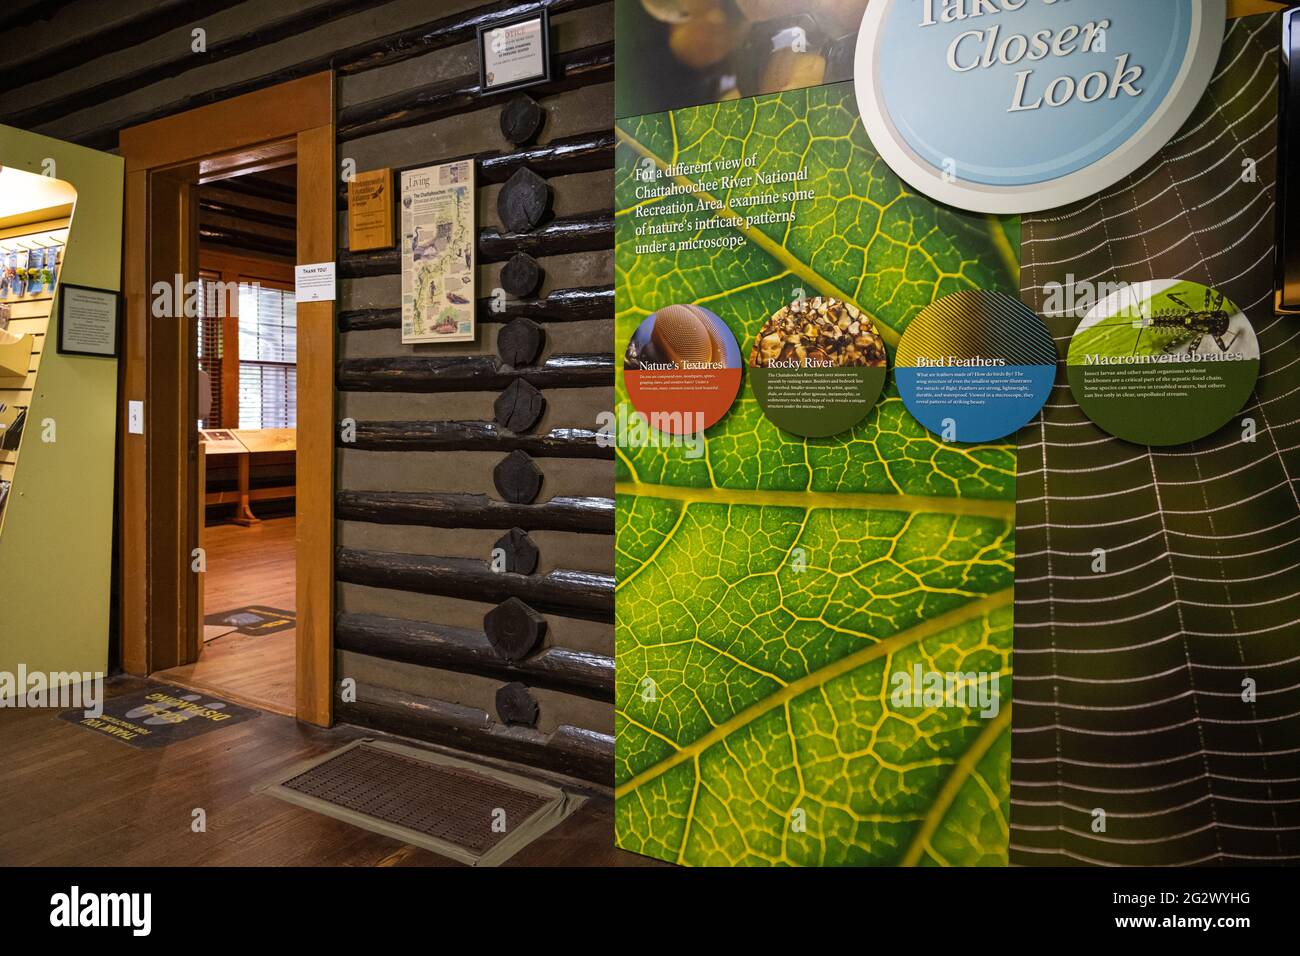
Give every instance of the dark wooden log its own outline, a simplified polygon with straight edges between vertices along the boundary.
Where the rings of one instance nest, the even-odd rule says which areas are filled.
[[[519,298],[529,297],[536,291],[542,281],[543,271],[536,259],[525,253],[517,253],[508,260],[501,270],[500,279],[503,288],[510,295]]]
[[[267,181],[251,176],[243,176],[215,181],[206,184],[208,187],[260,199],[296,206],[296,185]]]
[[[337,312],[338,329],[340,333],[391,330],[401,329],[401,308],[372,308],[370,309],[349,310]]]
[[[503,659],[488,641],[485,632],[418,621],[366,614],[341,614],[336,619],[335,648],[382,659],[506,680],[519,680],[532,685],[597,700],[613,701],[615,666],[613,658],[559,647],[548,647],[517,662]]]
[[[498,106],[511,94],[482,92],[477,72],[429,87],[418,86],[339,110],[337,140],[344,142],[425,123],[457,113]],[[608,42],[554,55],[552,80],[532,88],[534,95],[548,96],[590,85],[613,81],[614,44]]]
[[[199,206],[201,213],[206,213],[233,218],[256,224],[267,225],[282,229],[296,230],[296,219],[292,216],[288,216],[208,198],[200,197]]]
[[[526,233],[503,233],[491,226],[480,230],[478,240],[478,257],[480,263],[505,261],[518,252],[540,257],[611,249],[613,244],[613,213],[602,211],[555,219],[534,231]],[[358,278],[400,274],[400,253],[396,248],[341,253],[338,266],[339,278]]]
[[[492,571],[489,561],[472,559],[339,548],[336,557],[336,573],[339,581],[385,589],[437,595],[495,604],[514,596],[540,611],[588,620],[613,621],[614,581],[611,575],[564,569],[555,570],[543,575],[525,575]]]
[[[491,451],[529,454],[535,457],[614,460],[613,446],[606,447],[595,430],[557,427],[542,435],[517,435],[509,433],[495,423],[471,421],[400,421],[361,421],[356,424],[354,441],[348,442],[339,441],[340,446],[358,450],[396,452]]]
[[[544,333],[541,327],[530,319],[521,317],[514,320],[504,327],[498,335],[497,344],[498,353],[505,364],[516,369],[531,366],[539,356],[544,343]]]
[[[75,141],[92,148],[111,149],[117,146],[119,129],[131,127],[295,79],[330,70],[343,61],[355,62],[384,45],[385,37],[339,51],[332,50],[289,65],[277,64],[275,69],[251,78],[215,88],[210,88],[106,124],[77,137]],[[431,41],[425,48],[412,50],[408,56],[415,56],[443,46],[474,40],[477,24],[500,16],[485,15],[485,7],[474,11],[456,13],[414,30],[428,29]],[[518,8],[525,10],[543,5],[555,10],[562,4],[568,10],[594,5],[599,0],[534,0],[530,3],[522,1],[502,7],[502,11]],[[261,48],[269,39],[259,36],[248,49]],[[374,66],[385,66],[385,60],[372,58],[368,63]],[[182,66],[175,76],[189,69],[184,60],[177,60]],[[407,57],[394,55],[387,58],[387,62],[396,62]],[[284,35],[289,36],[302,32],[300,27]],[[190,59],[191,67],[202,63]],[[441,24],[443,28],[440,32],[435,29]]]
[[[36,23],[48,22],[63,8],[76,0],[12,0],[3,14],[0,14],[0,32],[23,26],[33,27]]]
[[[502,152],[481,155],[476,166],[479,183],[503,183],[520,168],[526,167],[547,178],[613,168],[616,141],[612,131],[596,131],[555,140],[515,152]]]
[[[479,27],[489,25],[504,18],[537,13],[544,9],[549,10],[551,16],[596,5],[606,0],[497,0],[386,36],[351,48],[336,58],[335,69],[341,75],[354,74],[392,65],[434,50],[475,39]]]
[[[486,495],[446,493],[354,491],[343,490],[336,495],[336,518],[340,520],[384,524],[449,528],[500,529],[516,526],[531,531],[558,531],[599,534],[613,534],[615,505],[611,497],[557,497],[541,504],[515,504],[495,500]]]
[[[279,240],[243,231],[222,228],[200,223],[198,230],[200,243],[206,245],[214,245],[251,252],[257,252],[282,258],[294,259],[296,255],[296,242]]]
[[[477,184],[503,183],[520,168],[527,166],[539,175],[548,178],[612,168],[615,154],[615,136],[610,130],[580,134],[509,152],[497,150],[459,155],[435,162],[451,162],[468,159],[475,161]],[[395,173],[431,165],[433,161],[423,161],[407,166],[394,168]],[[347,199],[345,182],[339,189],[339,208],[345,210]]]
[[[427,356],[423,355],[346,359],[337,364],[337,383],[340,390],[420,393],[500,390],[520,379],[544,389],[606,387],[614,382],[614,360],[610,354],[551,355],[542,365],[518,367],[504,364],[492,355],[458,356]]]
[[[544,637],[547,627],[545,618],[524,602],[515,597],[511,597],[487,613],[484,618],[484,631],[489,643],[500,657],[511,662],[521,661],[533,653]]]
[[[549,735],[533,728],[508,726],[495,721],[484,711],[413,695],[403,691],[357,684],[355,702],[336,700],[335,712],[338,720],[467,752],[477,753],[528,765],[613,788],[614,741],[611,735],[563,724]]]
[[[8,114],[4,119],[5,124],[26,128],[46,122],[52,117],[69,115],[104,103],[195,69],[296,36],[325,22],[389,3],[392,0],[333,0],[288,15],[226,39],[210,38],[205,52],[194,52],[190,44],[179,45],[170,59],[144,66],[87,87],[80,88],[49,101]],[[67,0],[42,0],[39,7],[43,10],[52,5],[64,5]],[[312,72],[328,69],[328,59],[322,57],[313,62],[320,63]]]
[[[612,212],[594,212],[569,217],[557,218],[530,232],[500,232],[490,227],[480,231],[478,249],[481,261],[488,262],[502,261],[519,252],[540,257],[613,249],[614,226]]]
[[[516,527],[510,530],[495,543],[493,556],[494,564],[500,556],[505,571],[526,575],[533,574],[536,570],[540,556],[538,547],[524,530]]]
[[[516,434],[525,433],[535,425],[542,416],[546,407],[546,400],[538,389],[523,379],[515,379],[494,402],[495,421],[502,427]]]
[[[478,299],[478,321],[482,323],[508,323],[520,317],[543,323],[608,320],[613,318],[614,295],[612,286],[603,286],[556,290],[542,298],[523,300],[506,300],[501,311],[494,311],[495,300],[490,297]],[[339,332],[393,330],[401,328],[401,309],[367,309],[344,311],[338,314]]]
[[[524,233],[533,231],[542,221],[549,209],[551,201],[551,191],[545,180],[526,167],[517,170],[499,191],[497,207],[499,218],[511,232]]]
[[[510,99],[501,111],[500,128],[507,141],[517,146],[522,146],[533,142],[539,134],[545,121],[546,113],[537,102],[526,94],[518,94]]]
[[[77,37],[50,44],[25,57],[18,35],[6,37],[7,50],[0,73],[0,90],[10,91],[82,67],[91,56],[132,48],[180,27],[201,23],[204,18],[239,5],[244,0],[153,0],[137,13],[118,17],[88,40]],[[45,112],[45,122],[58,115],[52,112]]]
[[[527,686],[518,682],[513,682],[500,687],[495,694],[495,704],[498,717],[504,724],[531,727],[536,727],[540,710],[538,702],[533,698]]]
[[[534,501],[540,492],[544,476],[532,459],[522,451],[513,451],[494,467],[493,476],[495,488],[504,500],[516,504],[528,504]]]

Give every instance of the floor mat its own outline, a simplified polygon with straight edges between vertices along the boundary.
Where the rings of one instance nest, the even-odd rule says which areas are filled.
[[[93,717],[80,708],[60,712],[60,718],[104,736],[110,737],[140,748],[160,748],[256,717],[260,712],[204,694],[168,685],[161,685],[104,700],[102,714]]]
[[[251,636],[273,634],[296,626],[296,616],[294,612],[258,605],[253,605],[205,616],[205,642],[234,631]],[[224,628],[218,634],[215,628]]]
[[[257,786],[255,790],[474,866],[500,865],[580,807],[582,798],[529,778],[433,752],[384,741],[364,739],[283,772],[274,781]]]

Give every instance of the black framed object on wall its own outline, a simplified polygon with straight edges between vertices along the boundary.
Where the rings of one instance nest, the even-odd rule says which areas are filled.
[[[518,89],[550,81],[552,74],[549,35],[549,14],[546,8],[534,13],[506,18],[478,26],[480,94],[486,94]]]
[[[115,358],[119,356],[120,294],[115,291],[60,283],[58,297],[58,323],[57,352],[67,354]]]

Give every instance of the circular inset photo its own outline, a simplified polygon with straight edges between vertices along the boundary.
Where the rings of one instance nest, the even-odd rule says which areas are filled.
[[[1072,337],[1066,366],[1074,398],[1088,417],[1108,434],[1137,444],[1159,446],[1184,444],[1216,432],[1245,406],[1259,375],[1260,349],[1253,327],[1245,314],[1220,291],[1190,281],[1160,280],[1134,284],[1114,292],[1089,311]]]
[[[831,298],[799,299],[772,315],[755,336],[748,359],[752,388],[767,418],[784,431],[804,437],[826,437],[852,428],[870,412],[880,397],[886,377],[887,359],[883,340],[871,319],[851,304]]]
[[[926,428],[948,442],[974,443],[999,440],[1018,431],[1040,411],[1052,389],[1058,358],[1054,340],[1042,319],[1015,297],[984,290],[969,290],[947,295],[923,309],[910,323],[897,350],[895,376],[904,405]]]
[[[698,434],[721,419],[733,404],[741,383],[740,351],[734,335],[715,313],[695,305],[677,304],[662,308],[643,321],[629,340],[624,357],[625,382],[631,404],[660,432],[677,435]]]

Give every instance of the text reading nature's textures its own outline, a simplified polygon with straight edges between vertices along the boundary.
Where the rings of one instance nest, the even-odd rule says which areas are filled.
[[[749,388],[700,443],[619,446],[617,562],[616,832],[619,846],[664,859],[695,865],[1001,864],[1007,854],[1015,450],[1003,445],[945,446],[908,415],[892,387],[871,413],[840,436],[805,441],[782,431],[765,417]],[[1018,223],[957,213],[908,192],[869,147],[849,84],[842,84],[626,120],[620,124],[617,169],[617,338],[624,342],[645,318],[667,303],[691,302],[715,312],[743,342],[791,301],[817,296],[854,305],[892,347],[915,315],[937,298],[964,289],[1016,290]],[[662,223],[660,251],[643,250],[646,222]],[[617,399],[628,401],[620,370]],[[741,172],[722,183],[723,167]]]

